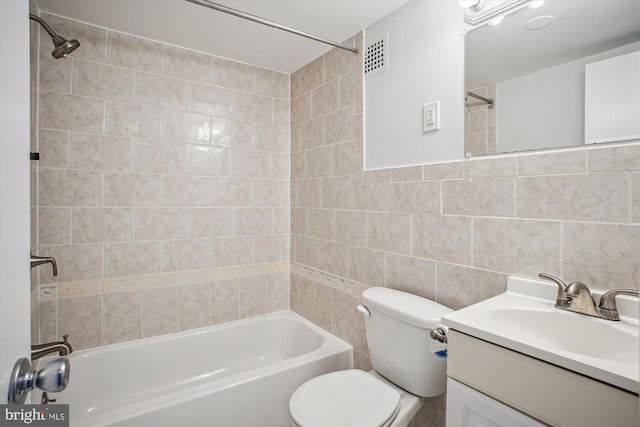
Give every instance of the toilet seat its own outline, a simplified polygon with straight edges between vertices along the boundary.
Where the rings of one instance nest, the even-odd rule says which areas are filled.
[[[293,393],[289,405],[289,412],[290,418],[298,427],[323,427],[330,426],[353,427],[385,427],[391,424],[400,410],[400,394],[397,390],[361,370],[353,369],[330,373],[313,378],[302,385]]]

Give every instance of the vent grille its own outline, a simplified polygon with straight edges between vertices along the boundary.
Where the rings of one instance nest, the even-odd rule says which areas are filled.
[[[369,44],[366,48],[364,59],[364,75],[372,75],[388,69],[387,52],[388,42],[385,37]]]

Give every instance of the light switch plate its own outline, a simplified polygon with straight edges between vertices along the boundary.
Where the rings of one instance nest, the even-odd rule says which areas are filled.
[[[440,120],[439,105],[439,101],[434,101],[423,106],[423,126],[424,132],[428,132],[438,130],[440,129]]]

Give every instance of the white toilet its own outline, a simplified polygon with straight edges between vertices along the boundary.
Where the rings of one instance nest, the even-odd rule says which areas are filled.
[[[363,294],[359,308],[365,315],[366,334],[371,361],[374,371],[366,372],[356,369],[333,372],[313,378],[303,384],[292,394],[289,404],[289,424],[293,427],[406,427],[422,405],[422,397],[437,396],[445,391],[446,377],[446,359],[436,356],[430,349],[430,330],[441,321],[441,317],[453,311],[435,302],[408,293],[380,287],[368,288]]]

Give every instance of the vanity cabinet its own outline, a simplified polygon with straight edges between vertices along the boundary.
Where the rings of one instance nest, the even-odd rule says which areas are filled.
[[[638,395],[587,377],[557,366],[451,329],[448,334],[448,353],[447,372],[451,386],[447,398],[447,427],[480,426],[540,426],[547,425],[565,427],[637,427],[640,422],[640,412]]]

